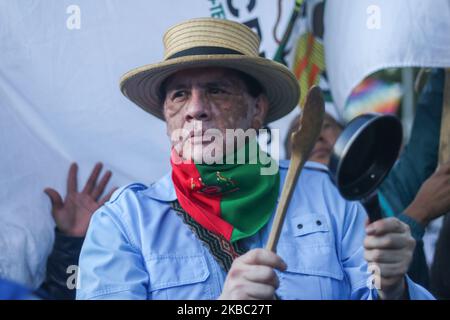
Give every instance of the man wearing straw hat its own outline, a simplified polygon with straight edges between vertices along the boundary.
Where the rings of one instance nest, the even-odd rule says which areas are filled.
[[[109,202],[97,210],[92,218],[80,258],[77,299],[271,299],[275,297],[282,299],[429,299],[429,293],[405,276],[415,243],[407,227],[397,219],[387,219],[368,226],[364,236],[365,212],[358,203],[350,203],[341,198],[326,174],[320,172],[320,164],[307,163],[295,188],[281,233],[276,254],[264,249],[271,228],[274,211],[289,163],[280,161],[279,167],[270,156],[259,149],[255,135],[249,134],[247,141],[240,138],[243,133],[252,132],[290,112],[299,100],[300,92],[294,75],[284,66],[258,56],[259,39],[248,27],[231,21],[205,18],[186,21],[169,29],[164,36],[165,58],[163,62],[141,67],[126,74],[121,81],[121,89],[125,96],[146,111],[166,122],[168,134],[172,143],[171,173],[152,185],[133,184],[116,191]],[[375,263],[375,277],[370,279],[366,260]]]

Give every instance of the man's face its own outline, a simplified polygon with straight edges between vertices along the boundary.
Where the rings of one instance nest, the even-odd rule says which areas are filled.
[[[330,116],[326,113],[325,115],[320,135],[318,139],[310,156],[309,160],[321,163],[328,165],[330,160],[332,150],[337,139],[342,131],[342,127]]]
[[[181,157],[187,160],[191,159],[197,162],[202,162],[204,150],[210,150],[214,148],[217,152],[224,154],[226,150],[226,145],[234,143],[234,139],[226,139],[226,129],[241,129],[246,130],[250,128],[258,129],[262,126],[268,107],[267,99],[263,93],[257,97],[253,97],[248,93],[246,85],[237,72],[227,68],[197,68],[181,71],[171,76],[165,83],[164,115],[167,123],[167,132],[173,145]],[[217,133],[221,133],[223,140],[213,138]],[[185,150],[192,150],[189,156]],[[183,132],[182,137],[179,132]]]

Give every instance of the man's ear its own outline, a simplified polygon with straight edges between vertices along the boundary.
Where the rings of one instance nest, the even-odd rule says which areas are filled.
[[[269,107],[269,102],[267,96],[263,93],[257,97],[255,98],[254,113],[252,123],[252,128],[257,130],[261,128],[265,122],[265,121]]]

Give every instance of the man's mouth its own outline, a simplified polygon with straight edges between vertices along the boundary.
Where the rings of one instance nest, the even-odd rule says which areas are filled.
[[[331,152],[332,151],[328,148],[316,148],[318,149],[314,149],[311,153],[311,155],[316,154],[330,154]]]
[[[211,137],[206,134],[205,135],[205,130],[199,131],[192,130],[189,135],[188,139],[187,139],[190,144],[196,145],[200,144],[204,145],[210,143],[211,141]]]

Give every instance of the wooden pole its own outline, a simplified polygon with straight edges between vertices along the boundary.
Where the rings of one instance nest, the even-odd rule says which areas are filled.
[[[450,278],[449,274],[450,260],[449,250],[450,242],[450,215],[448,212],[444,217],[442,226],[435,247],[434,257],[430,272],[430,288],[437,297],[439,299],[450,299]],[[439,164],[441,165],[448,162],[450,159],[450,68],[447,68],[446,71],[443,98],[440,138],[439,155]]]
[[[446,70],[444,90],[443,97],[443,103],[441,123],[440,141],[439,152],[439,164],[441,165],[450,161],[450,68],[447,68]]]

